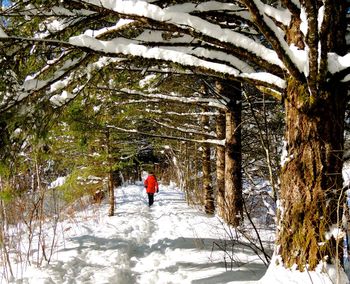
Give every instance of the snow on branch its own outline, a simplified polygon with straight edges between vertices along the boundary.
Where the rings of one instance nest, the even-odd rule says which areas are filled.
[[[62,67],[55,71],[48,79],[44,80],[38,79],[37,77],[40,72],[34,75],[28,75],[24,81],[21,89],[14,95],[4,97],[2,102],[0,102],[0,108],[6,108],[6,109],[10,108],[17,103],[22,101],[28,97],[33,94],[41,91],[49,87],[55,83],[63,79],[73,70],[79,67],[89,56],[87,55],[80,58],[72,60],[68,60],[64,63]]]
[[[48,8],[41,7],[37,7],[32,4],[26,6],[23,10],[16,9],[18,5],[8,7],[8,8],[3,10],[1,13],[3,16],[10,17],[24,16],[31,17],[54,17],[54,16],[74,18],[81,17],[92,16],[95,12],[89,10],[83,9],[67,9],[61,6],[55,6]]]
[[[115,106],[129,105],[136,104],[155,103],[159,103],[162,101],[159,99],[153,99],[147,98],[149,99],[129,99],[121,101],[115,102],[114,103]]]
[[[182,112],[166,111],[159,110],[147,109],[147,112],[152,113],[163,115],[166,115],[171,116],[169,115],[178,116],[190,116],[197,117],[201,115],[206,116],[218,116],[222,114],[219,112],[211,112],[207,111],[201,112]]]
[[[153,30],[145,29],[140,35],[136,37],[134,43],[151,47],[157,47],[166,50],[181,52],[184,54],[189,54],[197,57],[197,58],[227,65],[232,68],[237,69],[241,72],[246,73],[254,73],[255,69],[245,61],[241,60],[237,56],[233,56],[212,45],[204,45],[188,35],[184,34],[164,40],[164,31]],[[88,30],[83,34],[95,38],[100,37],[108,33],[118,31],[121,27],[126,28],[135,21],[131,20],[126,20],[122,19],[114,26],[105,28],[98,30]]]
[[[300,13],[300,2],[297,0],[281,0],[281,1],[284,5],[290,12],[294,17],[299,17]]]
[[[279,77],[269,73],[269,76],[258,74],[261,72],[251,73],[241,73],[235,68],[228,66],[225,64],[217,63],[202,59],[197,58],[196,56],[179,51],[166,48],[156,47],[149,47],[139,44],[135,41],[122,38],[118,38],[108,41],[104,41],[85,35],[79,35],[81,36],[70,37],[69,44],[79,47],[91,49],[93,51],[116,56],[121,54],[128,55],[150,59],[162,60],[177,63],[183,66],[193,67],[197,67],[234,77],[247,78],[256,81],[256,85],[269,85],[273,84],[279,89],[285,89],[285,81]]]
[[[121,38],[114,39],[110,41],[102,41],[86,35],[81,35],[79,36],[71,37],[69,41],[70,44],[77,46],[89,48],[92,50],[103,52],[110,54],[120,54],[136,56],[145,58],[169,61],[181,64],[187,66],[200,66],[217,72],[229,74],[235,76],[239,75],[237,69],[220,64],[214,63],[199,59],[194,56],[190,55],[174,50],[165,49],[156,47],[150,48],[146,46],[138,44],[134,41],[132,41]]]
[[[198,3],[184,3],[176,4],[172,6],[164,8],[164,10],[168,11],[177,12],[185,12],[187,13],[198,12],[223,11],[226,11],[234,13],[242,13],[242,9],[244,13],[244,10],[240,7],[236,5],[238,4],[232,3],[226,3],[215,1],[206,1],[208,2]],[[249,16],[248,14],[245,16]]]
[[[340,56],[334,53],[329,53],[328,56],[328,71],[335,75],[340,74],[341,74],[341,76],[340,80],[344,82],[349,82],[350,80],[350,53],[344,56]]]
[[[172,50],[195,56],[200,59],[226,65],[229,67],[236,69],[241,73],[256,73],[255,68],[246,61],[241,60],[236,56],[234,56],[223,51],[222,50],[211,45],[205,45],[201,44],[195,45],[193,43],[193,39],[191,38],[180,43],[179,38],[174,40],[170,40],[166,45],[164,42],[158,41],[159,42],[150,41],[150,36],[155,33],[146,31],[143,35],[138,37],[137,39],[142,41],[142,44],[161,47],[168,50]]]
[[[255,24],[259,26],[260,30],[273,47],[276,52],[278,56],[283,62],[285,66],[292,75],[296,78],[302,78],[302,72],[306,62],[304,61],[294,53],[287,43],[284,38],[285,34],[279,27],[277,27],[268,15],[261,12],[268,11],[265,4],[264,4],[259,0],[244,0],[243,2],[247,7],[252,15],[254,19]]]
[[[192,97],[185,97],[175,93],[171,93],[171,95],[160,94],[152,93],[146,93],[139,91],[123,88],[125,89],[117,90],[110,90],[117,93],[120,93],[130,95],[137,95],[142,97],[146,97],[154,99],[173,101],[186,104],[204,104],[208,106],[220,109],[226,109],[226,106],[222,103],[224,102],[218,102],[218,100],[214,98]],[[107,88],[102,88],[105,89]]]
[[[59,107],[65,104],[71,100],[83,89],[86,87],[93,76],[93,74],[101,70],[107,66],[118,61],[118,58],[101,57],[96,61],[88,64],[87,67],[82,70],[79,70],[79,72],[72,72],[64,79],[54,83],[50,87],[50,91],[47,92],[47,94],[58,93],[56,92],[62,91],[62,93],[54,95],[50,99],[51,104],[55,107]],[[65,89],[69,86],[74,84],[78,84],[78,86],[74,88],[72,93],[67,92]],[[86,77],[86,83],[82,84],[81,81]]]
[[[183,29],[189,29],[222,42],[225,42],[244,49],[248,52],[255,54],[267,62],[269,62],[283,68],[283,64],[273,50],[267,48],[263,45],[248,37],[229,29],[222,29],[219,25],[211,23],[208,21],[192,15],[186,12],[178,11],[173,11],[169,8],[167,9],[163,9],[153,4],[142,1],[116,0],[83,0],[83,2],[107,9],[125,15],[129,15],[148,18],[160,23],[165,23],[172,24]]]
[[[215,139],[201,139],[203,140],[197,139],[191,139],[183,137],[178,137],[166,135],[162,135],[154,134],[147,132],[142,132],[135,129],[127,129],[115,126],[116,125],[107,125],[106,127],[112,130],[123,132],[140,135],[151,137],[166,139],[172,140],[176,140],[189,142],[206,144],[210,144],[214,145],[223,146],[225,145],[225,139],[221,140]]]
[[[178,7],[178,11],[172,6],[163,9],[155,5],[140,1],[105,1],[85,0],[81,1],[73,1],[75,5],[80,5],[93,10],[96,14],[104,12],[127,18],[117,21],[115,25],[97,30],[86,30],[80,35],[71,38],[67,41],[41,38],[23,38],[12,36],[9,40],[16,41],[20,40],[28,42],[41,42],[47,45],[61,46],[70,48],[74,47],[87,52],[113,57],[124,56],[145,58],[176,63],[200,73],[204,73],[219,77],[224,77],[247,82],[281,91],[285,88],[286,84],[283,75],[284,64],[278,59],[276,52],[266,47],[257,40],[228,28],[221,28],[220,23],[215,24],[206,19],[192,15]],[[120,35],[119,31],[128,34],[131,23],[147,32],[148,27],[155,27],[170,33],[178,31],[181,35],[181,39],[171,36],[171,41],[161,38],[162,32],[154,32],[158,39],[147,39],[146,34],[142,34],[136,39],[128,39],[121,37],[110,39],[117,34]],[[212,1],[202,5],[203,12],[217,9],[218,2]],[[236,13],[242,12],[242,7],[226,4],[224,10]],[[260,73],[265,69],[267,73]]]
[[[168,129],[170,129],[178,131],[184,133],[200,135],[205,137],[214,139],[218,137],[214,134],[206,132],[198,131],[193,128],[186,128],[177,126],[173,126],[163,122],[157,121],[159,120],[152,119],[152,122]]]
[[[7,38],[8,37],[6,33],[4,31],[0,25],[0,38]]]
[[[259,1],[256,1],[256,4],[258,4],[261,11],[263,13],[277,22],[282,24],[285,26],[289,26],[291,19],[291,13],[288,9],[278,8],[278,9],[269,5],[265,4]]]

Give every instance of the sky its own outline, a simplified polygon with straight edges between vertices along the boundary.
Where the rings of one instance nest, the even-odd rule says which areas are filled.
[[[3,0],[2,2],[5,7],[9,6],[11,2],[10,0]]]
[[[228,229],[217,216],[210,217],[196,208],[189,207],[184,199],[184,194],[174,184],[166,185],[160,184],[160,193],[155,195],[155,203],[150,209],[147,204],[147,197],[143,187],[141,183],[116,188],[116,212],[114,217],[107,217],[108,205],[106,200],[100,205],[89,205],[86,209],[66,208],[65,213],[67,218],[57,225],[56,243],[50,264],[38,269],[35,264],[37,249],[34,244],[31,251],[32,266],[17,261],[13,267],[16,276],[12,283],[42,284],[61,283],[78,283],[95,284],[106,283],[129,284],[181,284],[207,284],[230,283],[234,284],[295,283],[320,283],[328,284],[332,283],[327,274],[318,272],[302,273],[272,266],[268,269],[254,252],[246,246],[234,245],[234,254],[226,253],[218,247],[229,243]],[[51,221],[44,226],[44,238],[48,245],[53,235]],[[263,240],[273,242],[274,233],[268,230],[260,232]],[[27,236],[22,234],[22,249],[28,248]],[[326,271],[331,275],[335,275],[335,270],[331,268]],[[57,185],[65,180],[59,179]],[[241,242],[245,240],[240,236]]]

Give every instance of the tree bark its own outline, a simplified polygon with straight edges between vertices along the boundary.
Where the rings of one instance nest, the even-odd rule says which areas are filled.
[[[212,187],[211,168],[211,148],[209,144],[204,144],[202,148],[203,149],[202,154],[202,162],[203,182],[204,202],[205,212],[208,214],[213,214],[215,211],[214,194],[213,185]],[[210,127],[209,118],[207,115],[202,115],[201,118],[201,125],[203,129],[207,131]],[[206,91],[205,88],[203,88],[203,92],[205,95]],[[203,108],[204,111],[207,111],[207,108]]]
[[[225,209],[226,205],[225,198],[225,147],[220,145],[216,147],[216,175],[217,197],[217,201],[218,215],[224,219],[225,213]],[[216,129],[217,139],[225,139],[225,114],[217,116],[216,123]]]
[[[328,85],[315,97],[309,95],[308,86],[290,78],[287,89],[287,99],[285,103],[286,111],[286,136],[288,155],[281,172],[281,188],[279,220],[279,229],[277,242],[278,254],[282,256],[283,263],[287,267],[297,264],[300,271],[304,270],[307,263],[309,270],[314,270],[321,260],[326,260],[336,264],[341,257],[342,237],[331,235],[332,229],[340,227],[344,197],[344,193],[342,189],[342,164],[345,103],[346,89],[339,84],[332,86]]]
[[[108,174],[108,184],[109,202],[109,206],[110,204],[108,216],[114,216],[115,208],[115,199],[114,194],[113,177],[113,173],[111,169]]]
[[[115,210],[115,203],[114,190],[113,173],[113,169],[112,164],[113,164],[111,155],[110,138],[110,134],[108,129],[106,132],[106,145],[108,168],[108,185],[109,205],[109,209],[108,216],[114,216]]]
[[[202,158],[203,180],[203,189],[205,197],[205,212],[208,214],[212,214],[215,212],[214,195],[211,176],[211,163],[210,158],[211,150],[209,145],[205,145],[203,148]]]
[[[232,100],[229,105],[229,109],[226,113],[226,134],[225,157],[225,198],[227,209],[226,219],[227,223],[235,227],[240,225],[243,220],[243,208],[242,185],[241,160],[242,162],[241,143],[241,129],[240,125],[241,119],[241,106],[236,100]]]
[[[225,221],[232,226],[239,226],[243,220],[243,208],[242,185],[242,164],[241,141],[241,88],[240,84],[229,84],[222,82],[222,93],[231,100],[227,104],[226,118],[226,129],[225,160],[225,198],[226,208]]]
[[[335,52],[342,55],[347,53],[345,41],[346,17],[345,1],[341,1],[337,4],[307,1],[304,5],[308,16],[308,32],[305,38],[309,48],[309,75],[304,81],[295,79],[291,75],[287,82],[285,106],[286,112],[286,138],[288,154],[281,169],[281,192],[278,219],[277,253],[282,257],[283,264],[287,267],[291,267],[296,264],[300,272],[306,268],[313,271],[322,260],[338,265],[342,258],[342,250],[343,236],[331,233],[340,230],[345,196],[342,187],[342,175],[344,135],[344,118],[347,92],[347,88],[335,78],[331,78],[328,69],[328,52]],[[287,42],[304,50],[303,37],[300,28],[300,19],[293,17],[287,35]],[[323,4],[325,8],[321,29],[316,23],[318,8]]]
[[[227,107],[225,114],[224,121],[217,120],[217,134],[219,139],[222,139],[221,132],[224,132],[225,144],[224,153],[221,152],[223,148],[217,147],[217,164],[218,186],[218,197],[219,215],[229,224],[236,227],[243,221],[243,208],[242,185],[242,164],[241,141],[241,87],[240,83],[230,82],[223,80],[216,82],[216,91],[218,95],[227,101]],[[220,183],[222,178],[224,179],[223,190]],[[222,173],[222,163],[224,163],[224,172]],[[221,177],[223,173],[224,177]]]

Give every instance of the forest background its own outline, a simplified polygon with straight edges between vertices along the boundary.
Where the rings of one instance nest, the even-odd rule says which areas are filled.
[[[207,214],[217,213],[232,227],[239,227],[259,204],[264,205],[278,227],[275,253],[281,256],[283,266],[314,270],[320,262],[330,262],[341,269],[343,262],[343,229],[342,216],[347,213],[345,189],[341,174],[344,162],[349,156],[347,143],[349,119],[348,96],[349,65],[348,42],[348,17],[349,1],[235,1],[231,2],[123,1],[34,1],[12,1],[10,6],[2,8],[2,24],[0,30],[2,53],[0,122],[1,134],[1,241],[4,263],[8,262],[8,247],[6,234],[9,226],[23,222],[29,226],[49,214],[55,219],[63,208],[87,194],[98,200],[104,191],[110,198],[110,217],[115,214],[114,187],[125,181],[139,180],[141,171],[155,169],[164,183],[174,179],[185,192],[188,202],[201,205]],[[48,190],[50,183],[63,175],[68,177],[59,192]]]

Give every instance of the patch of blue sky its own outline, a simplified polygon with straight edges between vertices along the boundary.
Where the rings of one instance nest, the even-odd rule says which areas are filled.
[[[11,2],[10,0],[3,0],[2,3],[2,5],[6,7],[10,6]]]

